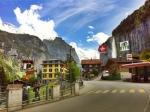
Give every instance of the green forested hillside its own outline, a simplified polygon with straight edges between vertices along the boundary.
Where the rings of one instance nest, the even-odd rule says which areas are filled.
[[[147,20],[148,17],[150,17],[150,0],[148,0],[146,1],[144,6],[140,7],[141,8],[135,11],[124,20],[121,22],[119,26],[115,29],[114,30],[112,34],[113,34],[113,36],[117,35],[118,34],[130,33],[133,29],[139,26],[140,24],[141,23]]]

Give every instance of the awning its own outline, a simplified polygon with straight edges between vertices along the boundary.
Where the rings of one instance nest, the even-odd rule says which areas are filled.
[[[142,62],[138,63],[134,63],[126,64],[121,65],[121,67],[126,68],[130,68],[141,67],[150,66],[150,62]]]

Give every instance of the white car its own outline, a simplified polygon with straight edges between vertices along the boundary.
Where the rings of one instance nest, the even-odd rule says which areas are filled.
[[[102,72],[103,77],[104,76],[109,76],[109,71],[105,70]]]

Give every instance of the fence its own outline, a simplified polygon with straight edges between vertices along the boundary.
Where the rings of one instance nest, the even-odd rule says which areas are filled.
[[[35,104],[46,101],[53,101],[54,97],[53,99],[54,95],[53,89],[55,86],[56,85],[51,86],[53,85],[44,85],[42,86],[33,88],[33,87],[26,89],[28,88],[23,88],[23,103],[22,103],[24,107],[34,104]],[[74,91],[73,93],[74,88],[74,84],[66,83],[64,85],[60,85],[59,95],[60,95],[59,97],[60,99],[70,96],[74,95]]]
[[[0,86],[0,112],[4,110],[6,110],[7,106],[7,94],[6,87],[2,86]]]
[[[68,83],[61,85],[60,88],[60,97],[63,98],[69,96],[74,95],[74,84]]]
[[[9,111],[13,111],[28,107],[37,105],[45,103],[51,102],[62,99],[68,97],[76,95],[78,95],[79,89],[79,84],[72,84],[65,82],[64,82],[59,85],[45,85],[33,87],[23,87],[22,89],[22,85],[18,84],[10,85],[8,85],[7,90],[6,92],[6,88],[4,89],[0,89],[0,112],[1,112],[2,109],[2,112]]]
[[[23,88],[23,104],[22,102],[23,106],[24,106],[36,103],[43,101],[51,100],[52,98],[52,90],[53,86],[45,85],[38,87],[34,87],[33,89],[33,87],[26,89],[28,88]]]

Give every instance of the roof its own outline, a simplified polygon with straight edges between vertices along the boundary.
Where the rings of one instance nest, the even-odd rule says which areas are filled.
[[[33,64],[35,62],[32,60],[22,60],[22,63],[29,63]]]
[[[150,66],[150,62],[139,62],[141,63],[137,63],[125,64],[121,65],[121,67],[132,68],[139,67]]]
[[[42,60],[45,61],[63,61],[60,59],[49,59],[47,60]]]
[[[84,64],[101,64],[101,63],[100,59],[91,59],[87,60],[81,60],[81,64],[83,65]]]
[[[51,59],[49,60],[44,60],[42,64],[42,65],[53,64],[63,64],[65,62],[59,59]]]

